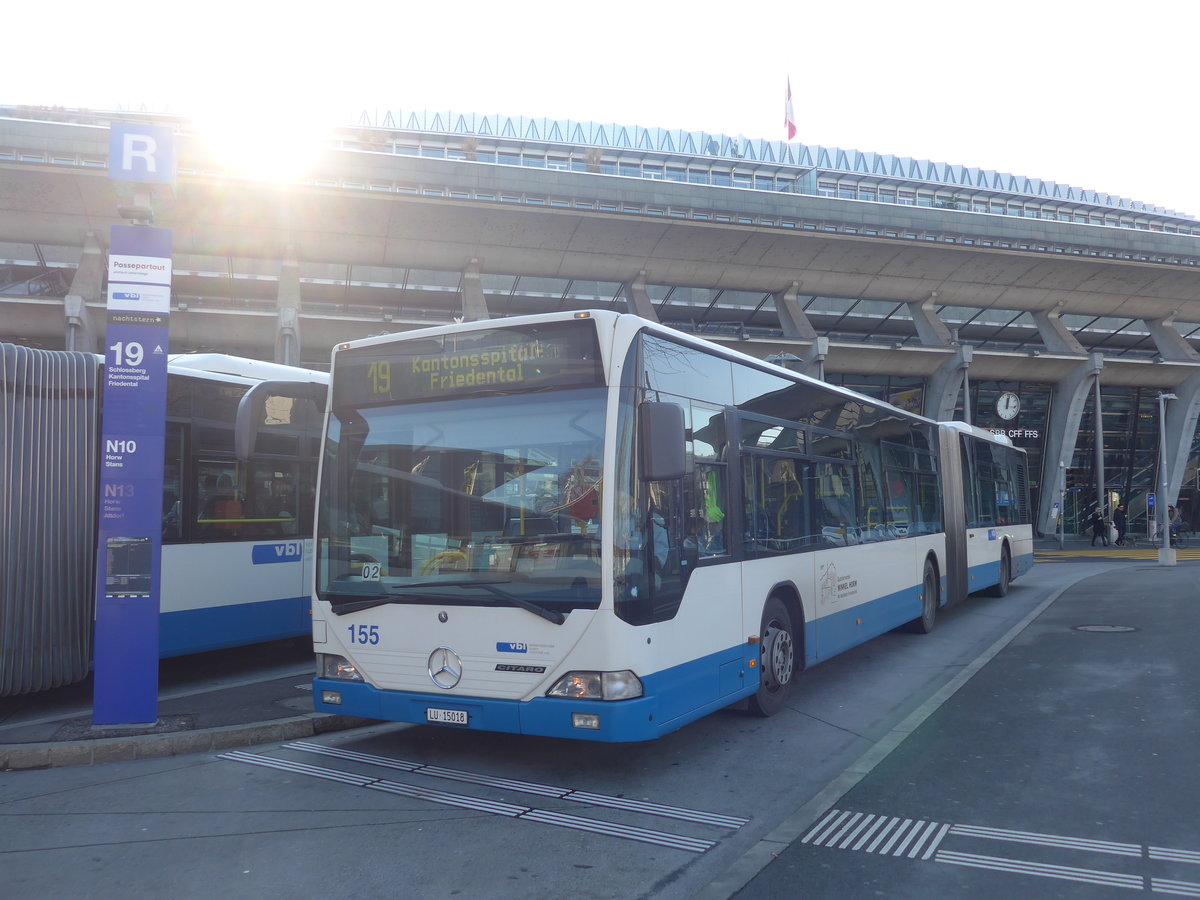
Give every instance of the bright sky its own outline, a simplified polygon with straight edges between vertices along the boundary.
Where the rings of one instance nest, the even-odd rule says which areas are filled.
[[[98,4],[70,0],[57,6],[22,4],[6,10],[5,77],[0,102],[151,109],[216,119],[319,125],[353,123],[361,110],[428,109],[572,119],[782,139],[785,80],[790,75],[800,142],[990,168],[1112,193],[1200,216],[1195,62],[1200,13],[1198,0],[999,0],[988,4],[939,0],[759,0],[755,3],[609,2],[369,2],[345,0],[329,5],[259,0]]]

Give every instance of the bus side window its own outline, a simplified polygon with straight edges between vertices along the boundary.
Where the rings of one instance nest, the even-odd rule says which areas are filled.
[[[724,407],[692,400],[689,410],[688,449],[694,462],[694,479],[688,502],[690,513],[689,531],[698,558],[722,555],[728,552],[726,474],[726,413]]]
[[[720,555],[726,553],[726,516],[724,510],[724,484],[725,466],[696,464],[696,542],[700,557]]]
[[[182,428],[178,423],[170,422],[166,426],[163,489],[163,516],[162,541],[169,543],[175,543],[183,540],[183,475],[184,467],[182,455],[183,442]]]
[[[267,538],[295,536],[298,532],[297,484],[298,480],[297,465],[294,461],[254,462],[251,467],[252,476],[249,480],[248,495],[245,500],[252,537]]]
[[[196,467],[199,478],[199,511],[196,522],[200,539],[206,541],[232,540],[237,538],[244,522],[244,508],[232,471],[232,464],[221,462],[202,462]]]
[[[853,505],[853,481],[849,465],[821,462],[814,465],[816,494],[814,509],[820,534],[827,543],[838,545],[858,543],[855,512]]]
[[[163,518],[163,529],[162,538],[164,542],[179,542],[182,537],[182,503],[174,493],[164,493],[164,504],[165,510]]]

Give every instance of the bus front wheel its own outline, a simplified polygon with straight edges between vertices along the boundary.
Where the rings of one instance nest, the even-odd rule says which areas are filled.
[[[764,608],[760,633],[760,684],[756,693],[749,698],[749,710],[756,715],[766,717],[774,715],[784,707],[796,666],[796,647],[792,620],[786,605],[777,597],[770,597]]]

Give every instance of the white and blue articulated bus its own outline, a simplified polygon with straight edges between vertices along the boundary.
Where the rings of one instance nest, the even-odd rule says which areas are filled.
[[[220,354],[183,354],[169,357],[165,430],[159,637],[160,656],[170,657],[309,634],[316,455],[328,381],[327,374]],[[91,669],[94,617],[103,358],[89,353],[40,350],[0,343],[0,638],[0,696],[30,693],[81,681]],[[258,446],[242,459],[235,452],[235,431],[240,409],[257,426]],[[138,579],[146,575],[115,558],[103,560],[110,579]],[[257,403],[242,404],[253,388]]]
[[[650,740],[742,699],[760,716],[781,710],[799,671],[897,626],[928,633],[944,603],[987,588],[1001,594],[1033,561],[1025,455],[1006,440],[961,424],[944,425],[635,317],[600,310],[466,323],[356,341],[335,347],[319,484],[313,617],[316,709],[382,720],[614,742]]]

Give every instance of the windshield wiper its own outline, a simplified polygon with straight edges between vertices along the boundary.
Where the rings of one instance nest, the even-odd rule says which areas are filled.
[[[519,596],[495,587],[494,584],[503,582],[476,582],[471,585],[476,585],[499,597],[507,600],[516,606],[532,613],[557,625],[561,625],[566,621],[566,617],[563,613],[540,606]]]
[[[532,613],[557,625],[563,624],[567,617],[559,611],[548,609],[507,591],[495,587],[494,585],[512,583],[507,580],[460,580],[458,581],[435,581],[401,585],[386,585],[385,589],[394,594],[416,589],[444,587],[479,587],[517,607]],[[336,605],[331,604],[336,615],[343,615],[400,601],[396,596],[377,595]],[[431,593],[426,596],[437,599],[460,599]],[[339,594],[335,596],[350,596],[343,594]]]
[[[327,595],[330,599],[332,610],[337,616],[402,601],[397,595],[408,590],[436,587],[458,587],[472,585],[480,582],[465,581],[452,581],[422,582],[404,585],[380,585],[386,593],[366,596],[331,590]],[[428,595],[441,599],[457,599],[459,598],[434,595]]]
[[[329,600],[332,604],[336,605],[340,603],[383,603],[390,602],[390,597],[384,594],[377,593],[371,594],[355,593],[351,593],[340,591],[328,591],[324,593],[324,598]]]

